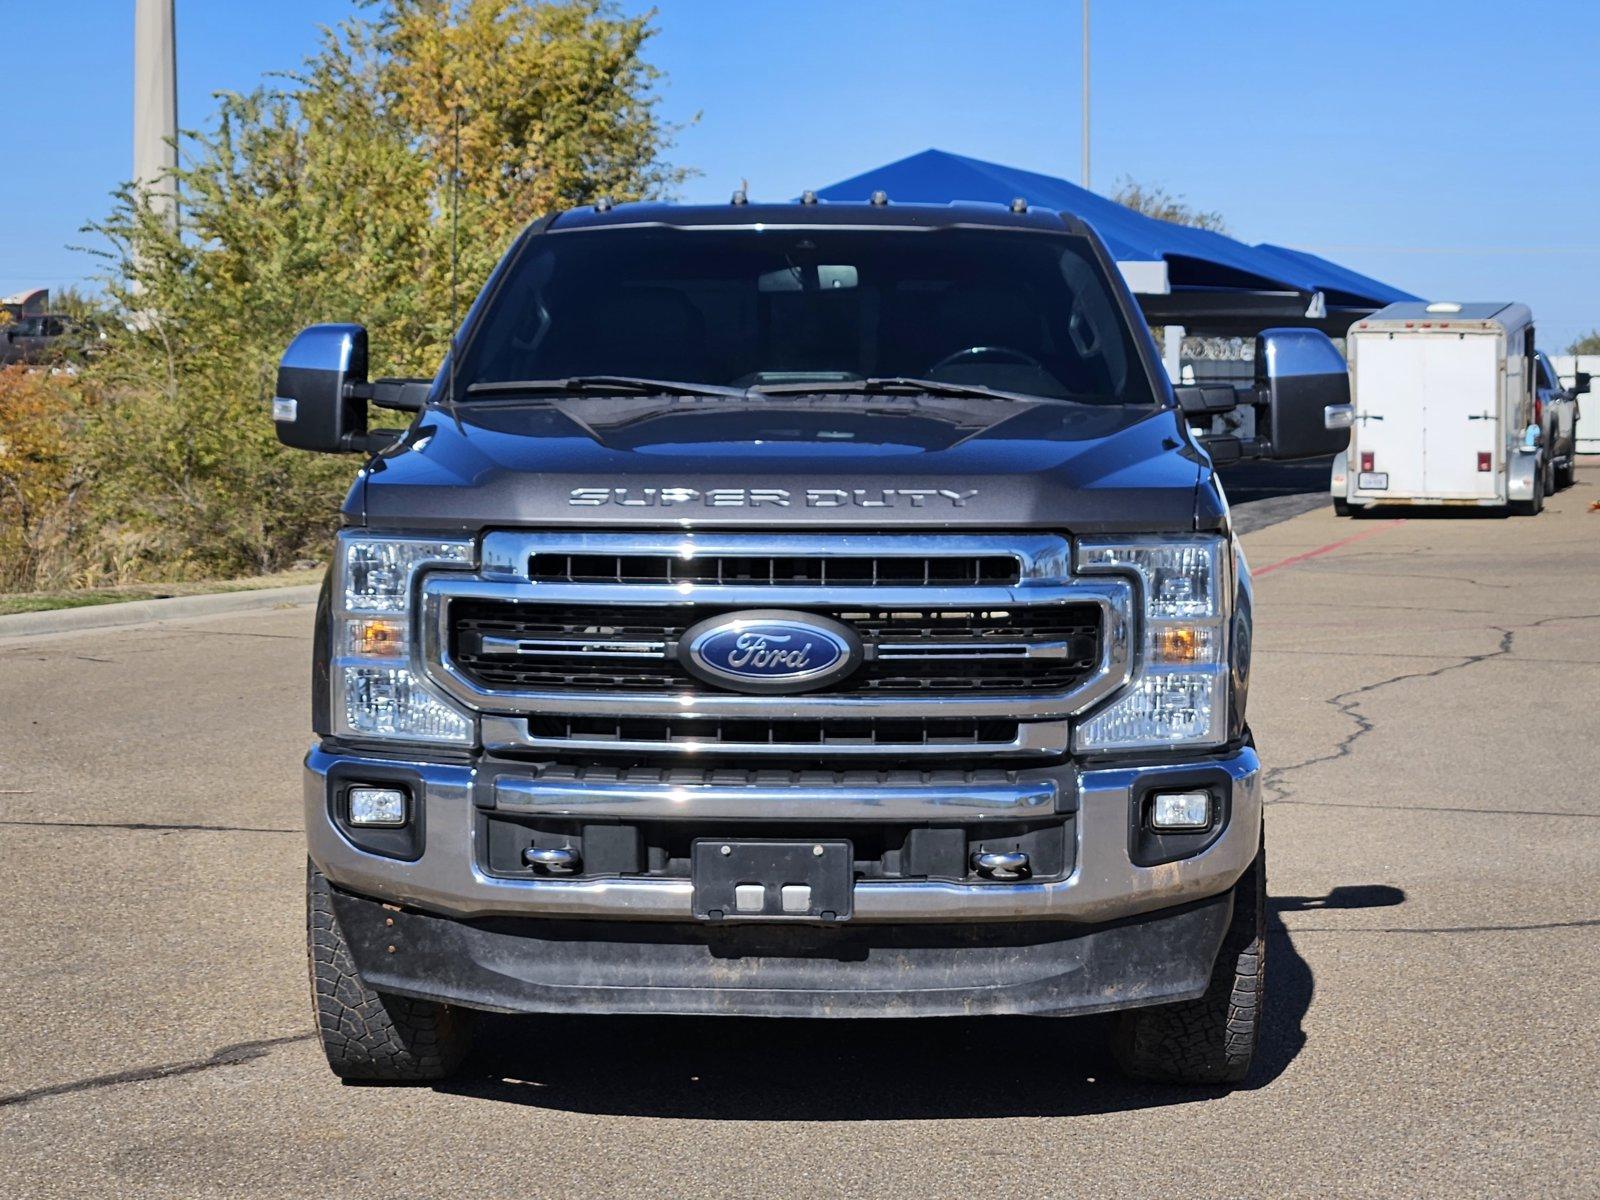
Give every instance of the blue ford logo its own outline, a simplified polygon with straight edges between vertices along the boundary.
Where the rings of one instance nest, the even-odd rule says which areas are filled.
[[[687,670],[702,680],[735,690],[759,694],[778,694],[813,690],[845,676],[863,660],[860,640],[850,628],[836,621],[804,613],[779,610],[754,610],[712,618],[690,627],[679,642],[679,658]]]

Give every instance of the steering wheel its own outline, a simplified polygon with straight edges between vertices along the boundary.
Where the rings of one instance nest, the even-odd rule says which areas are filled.
[[[975,361],[988,360],[1031,366],[1041,371],[1045,370],[1043,363],[1033,356],[1014,348],[996,345],[979,345],[969,347],[945,356],[929,368],[930,372]]]

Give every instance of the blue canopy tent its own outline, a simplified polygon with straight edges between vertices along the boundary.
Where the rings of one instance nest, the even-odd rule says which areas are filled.
[[[893,201],[935,203],[974,201],[1007,204],[1019,196],[1031,205],[1073,213],[1093,225],[1129,278],[1151,323],[1182,325],[1198,333],[1249,334],[1269,325],[1304,324],[1342,335],[1353,321],[1389,303],[1417,297],[1308,253],[1266,244],[1252,246],[1222,234],[1151,218],[1063,179],[936,150],[927,150],[817,190],[823,200],[864,200],[880,189]]]

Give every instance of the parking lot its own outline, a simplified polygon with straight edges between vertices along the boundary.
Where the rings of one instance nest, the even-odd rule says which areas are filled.
[[[303,952],[299,758],[306,746],[309,607],[0,643],[0,997],[6,1017],[0,1064],[0,1196],[802,1196],[1022,1194],[1091,1196],[1593,1195],[1599,1192],[1600,822],[1595,704],[1600,677],[1600,465],[1587,465],[1537,520],[1417,515],[1338,521],[1324,505],[1262,526],[1309,501],[1271,498],[1240,508],[1256,582],[1256,651],[1251,714],[1267,774],[1271,929],[1267,1036],[1249,1084],[1232,1092],[1132,1086],[1114,1077],[1100,1021],[776,1022],[669,1019],[497,1021],[463,1082],[422,1090],[341,1086],[325,1068],[309,1025]]]

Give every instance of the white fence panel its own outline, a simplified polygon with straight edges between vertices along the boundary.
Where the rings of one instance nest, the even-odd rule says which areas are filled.
[[[1579,397],[1577,452],[1590,454],[1600,453],[1600,396],[1592,392]],[[1600,355],[1551,355],[1551,361],[1564,384],[1572,384],[1575,371],[1589,372],[1594,378],[1594,385],[1600,389]]]

